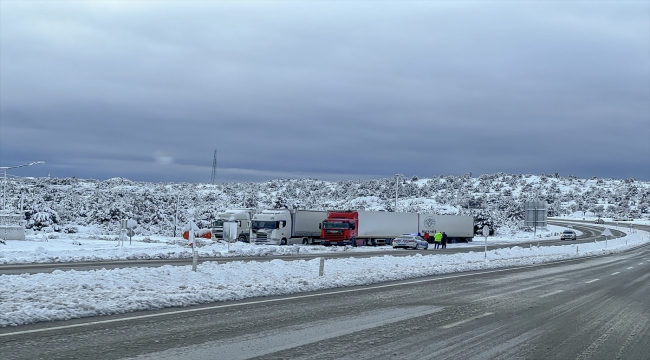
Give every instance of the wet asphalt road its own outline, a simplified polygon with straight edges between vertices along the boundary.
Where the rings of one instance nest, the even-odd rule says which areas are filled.
[[[464,273],[295,295],[163,310],[0,329],[0,353],[3,359],[266,359],[647,359],[650,342],[650,246],[645,246],[623,253],[527,267]]]

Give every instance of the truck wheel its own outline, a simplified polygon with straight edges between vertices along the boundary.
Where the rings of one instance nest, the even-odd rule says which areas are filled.
[[[303,242],[302,240],[303,245],[308,245],[309,243],[309,239],[307,238],[303,238]]]
[[[280,244],[281,245],[287,245],[287,239],[283,239],[285,238],[281,239]]]
[[[240,234],[237,240],[241,242],[248,242],[248,240],[246,236],[242,234],[241,236]]]
[[[370,242],[371,246],[377,246],[375,239],[370,239]]]
[[[355,237],[352,237],[350,240],[351,244],[353,247],[357,247],[357,241]]]

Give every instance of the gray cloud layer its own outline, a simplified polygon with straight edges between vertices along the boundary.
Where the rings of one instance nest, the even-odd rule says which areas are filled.
[[[135,180],[209,182],[213,151],[218,148],[219,181],[257,181],[271,178],[312,177],[328,180],[390,176],[396,173],[424,176],[469,173],[553,173],[650,180],[650,5],[646,2],[394,2],[0,2],[0,166],[8,166],[44,159],[47,164],[13,171],[17,175],[106,178],[120,176]]]

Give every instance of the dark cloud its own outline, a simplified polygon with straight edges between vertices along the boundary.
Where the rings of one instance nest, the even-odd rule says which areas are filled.
[[[107,178],[121,176],[135,180],[209,182],[213,151],[218,148],[218,178],[222,181],[257,181],[271,178],[312,177],[329,180],[391,176],[396,173],[424,176],[469,173],[552,173],[650,180],[650,5],[645,2],[424,2],[420,3],[314,2],[165,2],[146,6],[136,2],[59,3],[0,2],[0,165],[7,166],[44,159],[47,164],[15,171],[16,175]]]

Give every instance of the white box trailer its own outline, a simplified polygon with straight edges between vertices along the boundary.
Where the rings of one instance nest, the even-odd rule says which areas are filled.
[[[431,234],[438,232],[444,232],[448,235],[449,242],[453,243],[463,241],[471,242],[473,240],[474,232],[474,216],[468,216],[444,215],[428,214],[419,214],[419,226],[418,231],[421,233],[427,232]]]
[[[307,243],[319,243],[321,233],[320,226],[322,222],[328,216],[328,211],[297,210],[292,213],[292,238],[301,238],[309,240]]]
[[[394,238],[400,235],[410,233],[417,233],[418,229],[418,214],[414,213],[389,212],[377,211],[358,211],[358,230],[357,239],[364,239],[365,245],[383,245],[389,242]]]
[[[253,216],[252,227],[252,235],[251,242],[258,244],[270,244],[285,245],[298,243],[307,244],[314,244],[320,242],[320,223],[327,218],[328,211],[298,210],[283,210],[264,210],[260,213]]]

